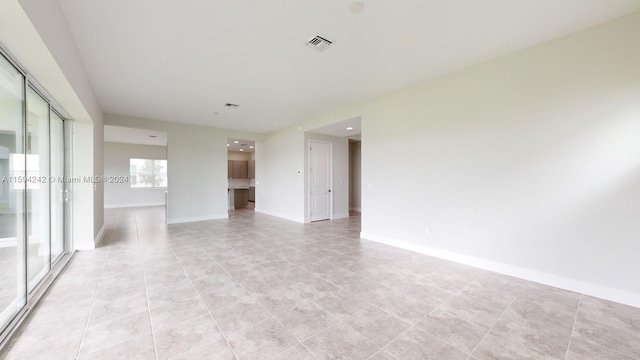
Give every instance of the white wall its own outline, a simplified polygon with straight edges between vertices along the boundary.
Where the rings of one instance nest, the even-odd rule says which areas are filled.
[[[361,141],[353,141],[349,143],[349,210],[357,211],[361,211]]]
[[[308,171],[309,165],[309,140],[316,140],[332,143],[332,176],[333,186],[331,190],[333,195],[332,217],[333,219],[349,217],[349,157],[348,138],[339,137],[310,133],[305,133],[305,148],[304,146],[305,155],[305,222],[310,222],[310,215],[309,211],[310,195]]]
[[[255,211],[284,218],[301,223],[305,221],[304,194],[304,132],[295,127],[280,130],[268,135],[262,143],[256,143],[256,206]]]
[[[640,307],[640,262],[636,260],[640,250],[640,131],[640,27],[640,13],[621,19],[390,94],[380,98],[335,110],[300,125],[305,130],[362,115],[362,193],[362,236],[371,239]]]
[[[102,111],[96,99],[57,0],[5,0],[0,3],[0,41],[15,58],[52,97],[57,103],[57,107],[77,122],[74,131],[74,151],[73,173],[77,176],[85,176],[100,175],[102,170]],[[73,207],[74,241],[77,248],[93,248],[95,241],[99,240],[103,224],[102,195],[102,187],[84,184],[72,186]],[[86,215],[91,214],[90,220]],[[98,128],[93,128],[94,123]]]
[[[119,176],[130,177],[130,158],[162,160],[166,160],[167,148],[162,146],[157,146],[104,142],[104,172],[106,176]],[[165,193],[166,189],[144,188],[131,188],[130,183],[112,183],[108,182],[104,185],[105,191],[105,208],[165,205]]]
[[[228,137],[258,141],[263,140],[263,135],[191,125],[106,114],[105,119],[105,124],[110,125],[162,131],[168,134],[167,158],[168,164],[168,223],[175,223],[224,218],[228,217],[227,141]]]

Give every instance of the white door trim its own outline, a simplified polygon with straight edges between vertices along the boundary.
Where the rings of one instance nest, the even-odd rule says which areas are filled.
[[[332,142],[310,139],[309,140],[307,146],[307,159],[308,164],[307,168],[308,180],[308,192],[307,213],[307,217],[311,223],[311,221],[319,221],[317,220],[312,220],[311,212],[312,204],[312,176],[311,170],[312,166],[311,151],[312,143],[318,143],[327,144],[329,149],[328,159],[329,185],[330,192],[329,195],[329,220],[333,218],[333,146]]]

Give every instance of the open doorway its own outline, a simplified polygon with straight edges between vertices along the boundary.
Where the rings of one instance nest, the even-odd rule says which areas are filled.
[[[255,194],[256,190],[255,183],[255,141],[232,138],[228,138],[227,141],[228,166],[227,170],[228,174],[228,197],[229,201],[228,206],[228,210],[249,210],[253,211],[255,208]]]
[[[328,219],[336,219],[360,215],[361,208],[360,201],[360,190],[361,118],[357,117],[310,130],[305,133],[306,157],[306,179],[305,183],[306,191],[305,201],[306,207],[305,221],[309,222]],[[314,153],[314,148],[325,149],[320,144],[328,144],[329,152],[322,152],[330,156],[329,161],[320,161],[324,158]],[[318,204],[329,206],[328,214],[318,214],[326,209]],[[330,168],[322,172],[322,164],[327,164]],[[324,175],[329,176],[325,181],[318,181],[324,179]],[[323,196],[326,191],[328,199]],[[328,184],[325,190],[324,183]],[[320,204],[318,200],[322,200]]]
[[[349,139],[349,208],[350,216],[355,216],[360,215],[361,211],[361,145],[360,135]]]
[[[168,211],[168,185],[170,180],[168,174],[168,143],[168,134],[162,131],[124,127],[104,125],[104,173],[109,180],[104,185],[105,201],[104,205],[105,209],[112,209],[138,207],[164,207],[164,211],[158,213],[165,217],[166,222]],[[110,211],[109,213],[117,213],[117,211]]]

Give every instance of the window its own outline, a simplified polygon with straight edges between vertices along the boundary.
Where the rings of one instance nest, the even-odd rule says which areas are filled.
[[[137,159],[132,158],[130,161],[130,183],[132,188],[167,188],[167,160]]]

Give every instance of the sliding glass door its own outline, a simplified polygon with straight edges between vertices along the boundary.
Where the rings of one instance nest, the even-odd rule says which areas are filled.
[[[50,206],[49,177],[49,104],[29,86],[27,93],[26,163],[27,189],[27,222],[28,288],[31,292],[49,271],[51,263],[50,248],[50,235],[49,212]]]
[[[51,153],[50,160],[50,171],[52,181],[49,182],[51,194],[51,211],[50,215],[51,223],[51,262],[53,263],[65,252],[65,203],[66,195],[65,182],[62,181],[65,175],[65,163],[64,120],[52,110],[50,118],[50,149]]]
[[[24,142],[24,89],[25,77],[11,65],[5,58],[0,55],[0,331],[26,304],[26,251],[24,242],[25,218],[24,186],[20,182],[25,173]]]
[[[68,149],[65,142],[65,120],[53,110],[47,98],[41,95],[30,81],[0,52],[0,342],[4,337],[8,329],[37,296],[39,285],[43,284],[59,259],[66,253],[66,177]]]

